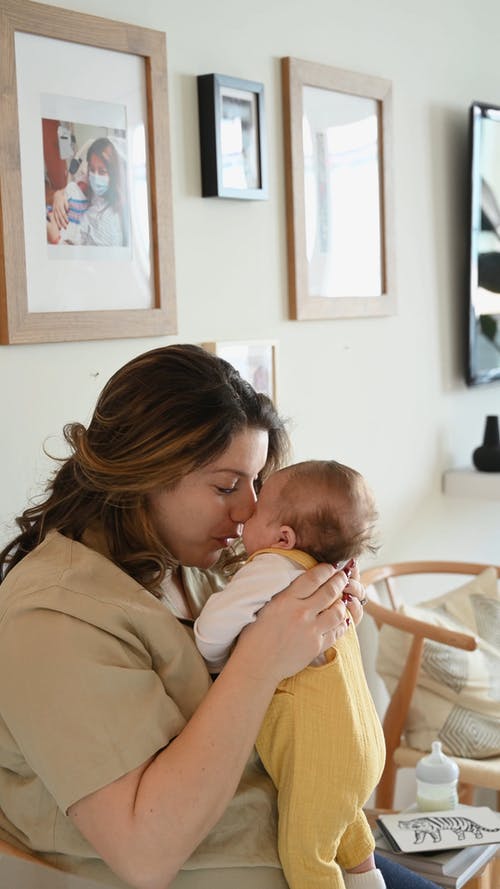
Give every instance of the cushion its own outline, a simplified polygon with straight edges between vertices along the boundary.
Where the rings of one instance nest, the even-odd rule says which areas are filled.
[[[500,601],[496,569],[490,567],[467,583],[449,592],[415,606],[401,606],[400,611],[406,615],[438,625],[476,635],[479,647],[471,653],[425,639],[420,671],[405,730],[407,743],[414,748],[430,751],[433,740],[440,739],[446,753],[468,758],[483,758],[500,754]],[[376,667],[391,694],[396,686],[405,663],[412,639],[411,635],[384,625],[380,632]]]

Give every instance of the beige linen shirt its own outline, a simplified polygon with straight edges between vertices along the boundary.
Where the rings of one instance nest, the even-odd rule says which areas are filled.
[[[88,875],[114,886],[125,886],[106,866],[65,814],[73,803],[134,769],[170,742],[180,732],[208,690],[211,680],[190,631],[175,618],[163,600],[158,600],[101,553],[53,532],[9,573],[0,587],[0,835],[21,847],[31,849],[64,870]],[[285,887],[276,851],[275,789],[255,757],[248,764],[237,793],[222,819],[187,863],[172,887],[215,889],[231,883],[240,887]],[[225,583],[214,572],[184,571],[191,604],[195,617],[209,594]]]

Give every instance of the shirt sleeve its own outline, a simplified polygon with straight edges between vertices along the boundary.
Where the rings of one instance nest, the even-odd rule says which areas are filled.
[[[186,721],[153,668],[148,651],[138,636],[125,636],[102,629],[74,616],[43,608],[33,608],[11,616],[0,629],[0,711],[7,727],[22,753],[28,766],[41,780],[64,813],[71,804],[120,777],[146,761],[181,731]]]
[[[123,233],[119,212],[113,212],[112,217],[110,214],[106,222],[103,234],[103,244],[106,246],[123,246]]]
[[[212,671],[220,670],[228,658],[232,645],[245,625],[254,621],[259,610],[275,595],[287,586],[296,577],[304,570],[294,565],[287,559],[275,554],[266,553],[258,556],[241,568],[223,591],[211,595],[194,624],[194,633],[197,646]]]

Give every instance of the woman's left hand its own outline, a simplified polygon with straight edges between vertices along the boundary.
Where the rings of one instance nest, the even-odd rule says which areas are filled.
[[[366,592],[364,587],[361,583],[359,569],[356,562],[354,560],[351,567],[345,566],[344,571],[348,577],[348,583],[344,589],[343,598],[347,608],[351,615],[355,624],[358,625],[362,619],[363,615],[363,605],[366,600]]]

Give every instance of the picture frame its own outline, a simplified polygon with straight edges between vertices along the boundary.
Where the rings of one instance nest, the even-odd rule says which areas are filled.
[[[176,332],[176,311],[165,33],[24,0],[0,0],[0,223],[2,240],[0,266],[0,343],[11,344],[104,339],[163,335]],[[87,155],[82,148],[79,160],[87,168],[77,186],[88,204],[81,218],[85,223],[76,236],[64,242],[65,226],[55,223],[54,203],[59,199],[68,202],[64,176],[74,184],[71,153],[78,148],[77,131],[89,136]],[[104,175],[106,231],[98,230],[97,211],[89,213],[97,194],[90,185],[98,136],[106,140],[107,161],[99,175]],[[45,134],[56,127],[57,149]]]
[[[264,98],[264,87],[261,83],[213,73],[197,76],[202,190],[202,196],[252,200],[263,200],[268,198],[268,180],[266,146],[266,128]]]
[[[394,278],[392,189],[392,86],[389,80],[285,56],[281,61],[283,96],[289,290],[289,311],[291,319],[300,320],[392,315],[396,309]]]
[[[235,367],[243,378],[253,386],[256,391],[265,393],[277,405],[277,360],[278,344],[276,340],[267,340],[206,342],[202,343],[203,348],[227,361]]]

